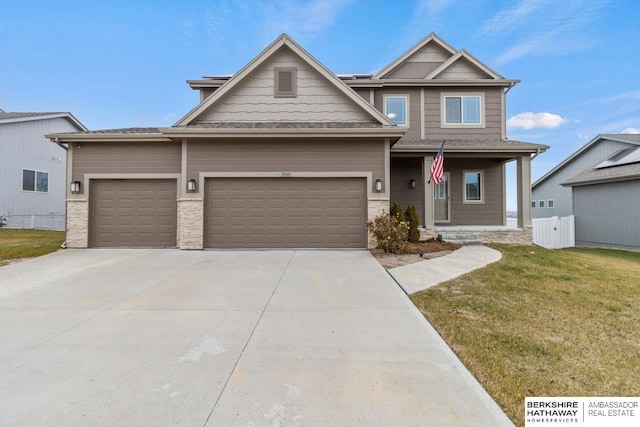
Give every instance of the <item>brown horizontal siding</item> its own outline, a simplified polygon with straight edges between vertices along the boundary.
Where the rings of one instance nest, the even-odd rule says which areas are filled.
[[[390,171],[391,181],[390,190],[391,204],[398,203],[405,211],[409,204],[413,205],[417,210],[421,224],[424,224],[424,210],[425,206],[424,199],[424,181],[422,178],[422,171],[423,157],[417,158],[392,158]],[[409,184],[411,179],[416,180],[416,186],[413,190]]]
[[[82,143],[78,149],[72,143],[73,157],[73,180],[82,180],[87,173],[181,173],[181,143],[158,143],[114,142],[102,143],[92,142],[90,143]]]
[[[443,63],[441,62],[406,62],[384,77],[391,79],[421,79],[425,77]]]
[[[445,171],[450,173],[451,205],[451,221],[449,225],[503,225],[503,219],[505,207],[503,201],[503,167],[501,163],[491,159],[457,159],[447,158],[445,153]],[[463,172],[465,171],[480,170],[484,172],[484,204],[463,204]]]
[[[420,129],[420,116],[421,112],[420,105],[420,89],[411,88],[401,89],[384,89],[375,91],[374,102],[375,108],[384,114],[384,95],[409,95],[409,126],[403,138],[407,140],[413,140],[420,139],[421,134]]]
[[[231,141],[188,141],[187,179],[197,179],[200,172],[336,172],[371,172],[374,179],[384,177],[384,142],[379,140],[335,140],[327,141],[310,139],[299,141],[294,140],[276,141],[235,140]]]
[[[450,90],[446,90],[433,88],[425,88],[425,137],[428,139],[464,139],[501,138],[502,120],[501,95],[501,88],[455,88]],[[449,92],[462,93],[467,92],[474,93],[483,92],[485,97],[485,115],[484,120],[485,124],[485,128],[441,128],[441,92]],[[404,139],[409,141],[409,137],[405,134]]]

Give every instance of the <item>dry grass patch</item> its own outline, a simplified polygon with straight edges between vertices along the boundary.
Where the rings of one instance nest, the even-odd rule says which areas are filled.
[[[64,240],[64,232],[60,231],[24,229],[14,229],[0,228],[0,266],[12,260],[40,256],[58,250]]]
[[[532,246],[493,245],[504,254],[500,262],[425,291],[413,294],[411,299],[485,388],[517,425],[524,425],[523,408],[525,396],[640,396],[640,253],[611,250],[578,248],[554,251]]]

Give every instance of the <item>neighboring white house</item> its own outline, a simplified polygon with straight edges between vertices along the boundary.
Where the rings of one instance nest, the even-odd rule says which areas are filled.
[[[575,215],[575,245],[600,246],[640,249],[640,223],[638,212],[640,212],[640,135],[628,134],[601,134],[592,140],[537,181],[532,186],[532,212],[534,218]]]
[[[0,109],[0,226],[23,228],[39,228],[65,230],[66,170],[66,153],[64,148],[51,143],[44,135],[53,132],[74,132],[88,130],[69,112],[6,112]]]

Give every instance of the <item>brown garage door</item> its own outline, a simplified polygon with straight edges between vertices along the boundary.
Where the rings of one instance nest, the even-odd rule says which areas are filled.
[[[91,202],[90,245],[94,247],[176,247],[176,180],[91,180]]]
[[[362,178],[214,178],[206,181],[205,226],[205,246],[212,248],[366,248],[366,180]]]

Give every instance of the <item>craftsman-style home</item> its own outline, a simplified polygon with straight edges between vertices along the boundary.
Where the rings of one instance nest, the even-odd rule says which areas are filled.
[[[427,232],[446,226],[486,232],[485,239],[499,240],[501,231],[531,242],[530,162],[533,156],[549,147],[506,139],[505,95],[518,81],[504,78],[464,50],[456,50],[433,33],[376,74],[335,75],[289,37],[282,35],[233,76],[214,76],[187,82],[200,93],[200,103],[169,128],[135,128],[50,134],[49,139],[66,147],[68,156],[67,247],[176,247],[184,249],[223,248],[367,248],[368,238],[365,221],[387,210],[392,202],[415,205]],[[506,227],[505,163],[516,161],[518,186],[518,229]],[[445,155],[444,180],[436,186],[429,179],[429,168],[443,141]]]

